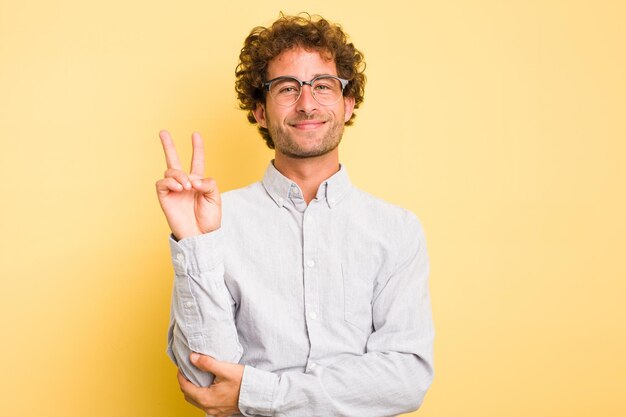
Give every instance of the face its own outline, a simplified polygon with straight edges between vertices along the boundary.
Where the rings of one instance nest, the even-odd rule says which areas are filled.
[[[354,98],[346,97],[331,106],[321,105],[312,96],[310,86],[303,86],[302,93],[298,101],[291,106],[283,106],[276,104],[268,95],[265,105],[258,105],[254,112],[257,122],[263,127],[267,128],[274,142],[276,152],[292,158],[306,158],[324,155],[336,149],[342,137],[345,122],[350,119],[354,106]],[[316,51],[307,51],[301,48],[294,48],[284,52],[269,62],[267,79],[288,75],[306,81],[322,74],[338,75],[334,60],[327,60]]]

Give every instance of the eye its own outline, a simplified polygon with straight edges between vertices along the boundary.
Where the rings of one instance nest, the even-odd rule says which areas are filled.
[[[324,93],[337,91],[340,87],[339,88],[339,83],[336,79],[332,78],[322,78],[317,80],[314,84],[314,88],[316,92]]]
[[[278,93],[282,94],[285,93],[289,93],[297,91],[297,88],[292,86],[282,86],[278,91]]]
[[[300,87],[298,83],[293,80],[287,79],[278,80],[271,85],[270,89],[272,94],[277,95],[295,95],[299,94]]]

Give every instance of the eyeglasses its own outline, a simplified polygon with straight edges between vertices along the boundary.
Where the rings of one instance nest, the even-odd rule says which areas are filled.
[[[276,103],[282,106],[290,106],[297,102],[301,95],[304,84],[310,86],[312,95],[319,104],[328,106],[336,103],[343,97],[343,91],[349,82],[348,80],[331,75],[320,75],[308,81],[303,81],[291,76],[285,76],[277,77],[262,84],[265,89]]]

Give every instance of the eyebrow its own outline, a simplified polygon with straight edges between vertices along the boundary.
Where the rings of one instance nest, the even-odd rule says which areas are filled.
[[[327,76],[325,75],[331,76],[338,77],[340,76],[336,74],[326,73],[317,73],[312,75],[314,76],[310,79],[318,78],[316,77],[323,76]],[[276,77],[272,77],[274,78],[285,77],[292,77],[298,79],[299,79],[297,76],[289,74],[285,74],[287,75],[280,75]]]

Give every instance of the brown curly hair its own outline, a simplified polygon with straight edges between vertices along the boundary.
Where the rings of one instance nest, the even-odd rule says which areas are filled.
[[[296,47],[301,47],[307,50],[314,50],[327,55],[329,59],[334,59],[339,77],[350,80],[344,91],[344,96],[355,98],[355,109],[363,102],[365,79],[365,63],[363,54],[350,42],[340,26],[332,23],[319,16],[312,16],[306,13],[290,16],[281,13],[279,19],[269,27],[255,27],[245,41],[239,57],[239,63],[236,69],[236,80],[235,89],[238,95],[240,109],[248,111],[247,118],[253,125],[257,122],[252,112],[258,104],[264,104],[266,98],[262,83],[266,81],[266,72],[270,61],[286,50]],[[259,132],[270,149],[274,149],[274,143],[267,129],[259,126]],[[351,125],[355,116],[354,112],[346,125]]]

